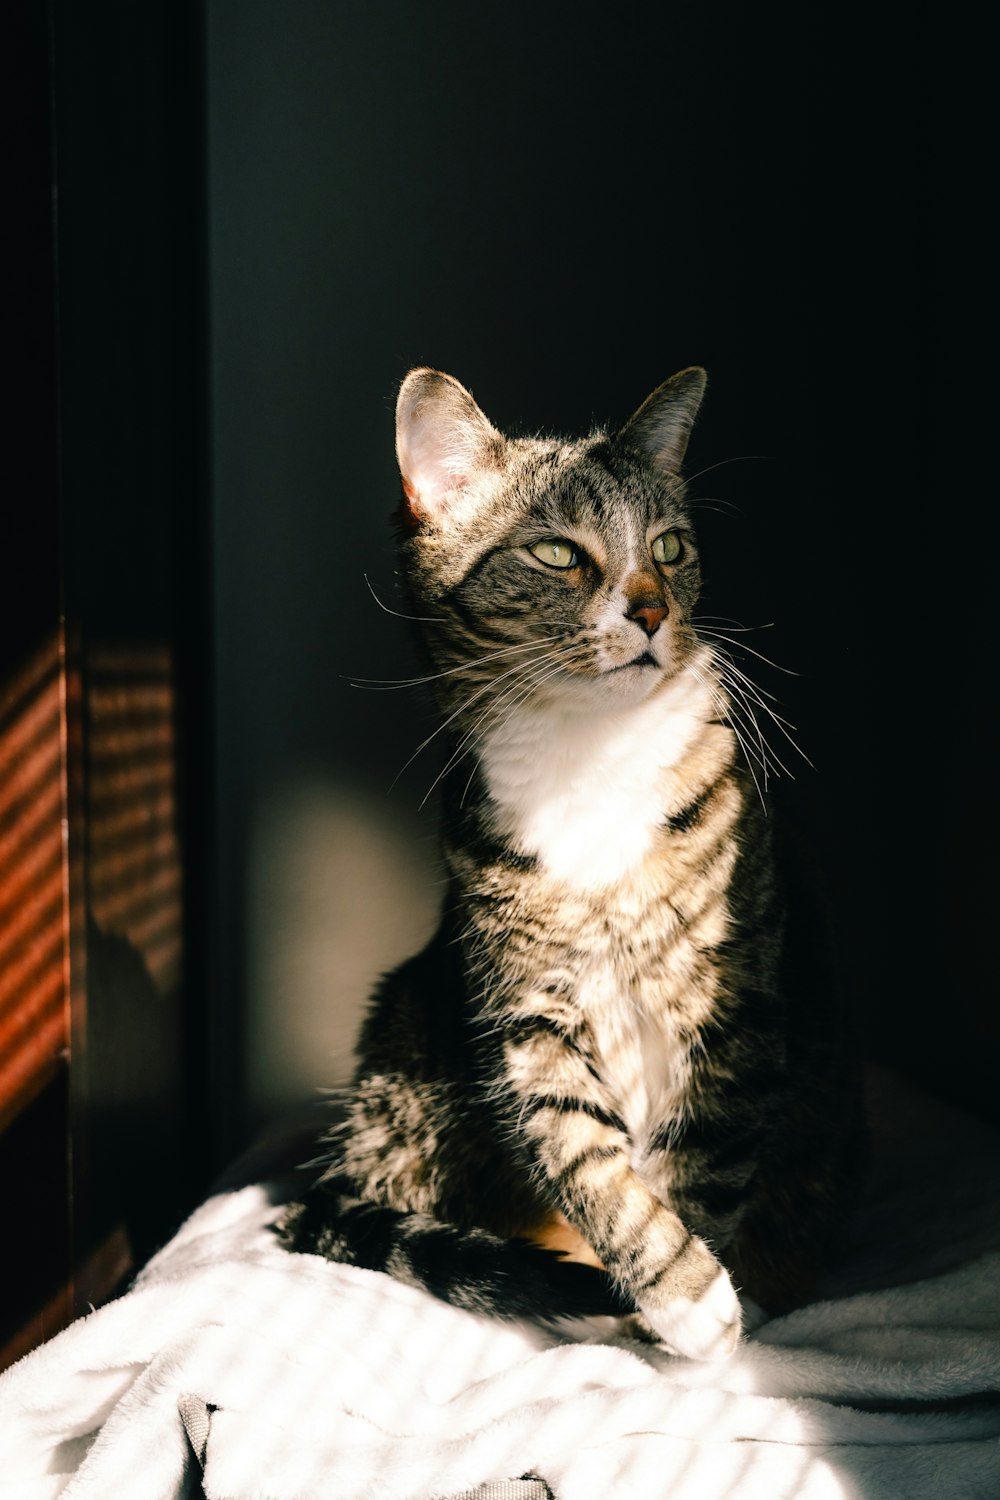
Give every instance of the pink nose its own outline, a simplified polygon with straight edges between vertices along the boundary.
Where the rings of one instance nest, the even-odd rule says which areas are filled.
[[[640,600],[628,612],[628,618],[635,621],[641,625],[648,637],[652,637],[668,613],[668,608],[662,604],[645,603]]]

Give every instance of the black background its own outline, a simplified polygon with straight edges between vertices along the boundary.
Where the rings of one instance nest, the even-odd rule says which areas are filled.
[[[405,676],[413,662],[405,627],[375,605],[364,579],[395,604],[389,521],[397,500],[392,413],[397,384],[411,364],[431,363],[460,377],[499,427],[572,433],[623,420],[660,380],[691,362],[707,366],[711,387],[687,462],[702,509],[707,611],[770,628],[745,638],[797,676],[754,663],[760,684],[777,695],[815,769],[791,757],[790,800],[827,876],[851,987],[874,1055],[997,1118],[999,1033],[994,959],[993,516],[995,481],[994,178],[989,41],[962,7],[694,3],[624,6],[249,0],[102,0],[84,12],[62,0],[23,0],[24,34],[9,53],[15,110],[6,182],[17,269],[6,290],[14,384],[11,479],[3,516],[6,554],[53,540],[49,499],[34,522],[21,497],[50,497],[59,470],[63,543],[76,548],[69,579],[92,612],[127,594],[132,618],[167,613],[184,639],[196,787],[189,839],[201,979],[191,999],[195,1034],[206,1017],[217,1138],[238,1145],[248,870],[257,811],[277,783],[318,771],[381,796],[428,726],[426,705],[408,695],[355,692],[350,676]],[[420,760],[395,784],[388,806],[414,810],[435,772]],[[151,593],[148,557],[169,552],[170,599]],[[10,598],[6,618],[28,620],[33,603]],[[44,210],[59,179],[59,236]],[[58,240],[51,308],[43,285]]]
[[[624,418],[656,383],[688,363],[709,368],[710,394],[688,456],[696,496],[724,503],[703,511],[708,611],[772,628],[744,638],[798,676],[752,665],[760,684],[777,694],[816,770],[790,756],[792,802],[827,874],[851,984],[873,1052],[952,1096],[995,1111],[997,1041],[992,950],[992,588],[991,155],[977,61],[986,45],[960,11],[898,6],[674,3],[652,6],[268,3],[216,0],[208,8],[215,508],[223,882],[240,874],[251,808],[275,776],[309,763],[387,785],[427,725],[405,696],[352,694],[345,677],[406,674],[406,629],[377,610],[361,574],[394,604],[388,520],[398,492],[392,457],[393,394],[408,366],[427,362],[459,376],[501,428],[575,432]],[[417,803],[434,767],[406,774],[392,796]],[[230,978],[237,970],[240,912],[230,910]]]

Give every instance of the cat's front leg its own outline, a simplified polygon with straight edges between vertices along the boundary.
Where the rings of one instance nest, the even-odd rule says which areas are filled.
[[[518,1036],[504,1041],[505,1094],[513,1124],[527,1140],[560,1210],[595,1252],[597,1258],[633,1300],[649,1326],[673,1352],[700,1360],[730,1355],[741,1332],[741,1308],[728,1274],[703,1241],[688,1231],[677,1215],[655,1196],[633,1169],[628,1129],[615,1112],[606,1089],[582,1052],[540,1018],[537,1029],[520,1025]]]

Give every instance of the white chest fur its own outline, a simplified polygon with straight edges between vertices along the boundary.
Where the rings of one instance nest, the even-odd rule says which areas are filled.
[[[548,874],[579,889],[598,889],[619,881],[644,858],[663,815],[658,789],[664,770],[677,763],[715,710],[711,682],[690,667],[638,704],[605,709],[552,706],[519,709],[488,735],[481,754],[491,794],[498,807],[506,834],[523,853],[535,855]]]
[[[584,969],[579,978],[578,1002],[592,1033],[597,1066],[632,1141],[632,1164],[643,1175],[651,1133],[659,1126],[681,1114],[689,1076],[689,1048],[673,1018],[665,1010],[647,1011],[634,995],[622,992],[620,977],[611,965],[597,965]]]

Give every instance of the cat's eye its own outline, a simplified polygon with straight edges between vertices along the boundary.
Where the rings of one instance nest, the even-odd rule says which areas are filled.
[[[653,559],[660,564],[669,564],[678,560],[682,550],[681,540],[678,531],[665,531],[657,536],[652,542],[651,549]]]
[[[528,549],[534,557],[549,567],[560,569],[568,569],[578,566],[580,559],[577,551],[571,542],[561,537],[540,541],[529,546]]]

